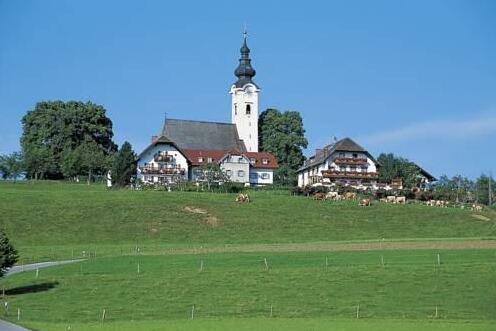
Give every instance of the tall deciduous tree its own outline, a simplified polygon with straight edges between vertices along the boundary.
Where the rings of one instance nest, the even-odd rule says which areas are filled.
[[[0,168],[1,176],[5,179],[12,179],[16,180],[20,174],[24,171],[24,163],[23,158],[21,153],[17,152],[12,152],[14,153],[4,155],[0,155]]]
[[[102,106],[89,102],[84,103],[75,101],[64,102],[60,101],[38,102],[33,110],[28,112],[22,119],[23,129],[21,140],[22,149],[25,156],[27,170],[29,175],[34,178],[59,178],[63,176],[62,166],[64,157],[79,146],[84,144],[95,143],[105,155],[110,155],[117,149],[113,141],[112,122],[106,115],[106,111]]]
[[[16,250],[10,242],[7,236],[3,230],[0,230],[0,277],[4,275],[6,271],[16,263],[18,259],[18,254]]]
[[[293,185],[296,183],[296,171],[303,163],[305,159],[303,153],[303,149],[307,147],[308,143],[303,126],[303,122],[299,112],[293,111],[280,112],[276,109],[268,109],[260,114],[258,126],[259,126],[259,145],[261,150],[270,152],[278,159],[279,167],[275,172],[275,181],[280,184]]]
[[[377,160],[381,165],[379,169],[379,178],[381,181],[388,182],[395,178],[401,178],[403,182],[403,186],[409,188],[415,187],[419,185],[419,181],[420,171],[419,167],[414,163],[404,158],[396,156],[391,153],[386,154],[382,153],[384,154],[380,154]]]
[[[118,152],[114,156],[112,161],[111,172],[112,184],[119,187],[124,187],[130,184],[132,178],[136,173],[136,155],[134,152],[130,143],[125,141]]]

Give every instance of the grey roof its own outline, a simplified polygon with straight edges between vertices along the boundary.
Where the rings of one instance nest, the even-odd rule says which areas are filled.
[[[333,153],[338,151],[343,152],[359,152],[366,153],[368,157],[377,163],[377,162],[371,154],[361,146],[351,139],[347,137],[336,142],[328,145],[321,149],[313,156],[308,159],[303,166],[298,169],[299,172],[313,166],[321,164]]]
[[[239,139],[236,124],[187,120],[171,119],[166,118],[160,135],[166,137],[175,143],[181,149],[212,150],[238,150],[245,153],[246,149],[243,141]]]

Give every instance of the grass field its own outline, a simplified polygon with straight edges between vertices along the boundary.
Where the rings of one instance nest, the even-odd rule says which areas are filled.
[[[377,240],[384,238],[388,240],[430,238],[496,238],[496,211],[486,211],[479,216],[467,210],[448,208],[431,208],[421,205],[408,205],[404,206],[376,204],[369,208],[358,207],[356,202],[317,202],[305,197],[291,197],[287,192],[259,191],[250,193],[254,202],[249,204],[236,204],[232,194],[205,193],[108,191],[102,186],[73,185],[55,182],[42,183],[0,183],[0,224],[9,233],[20,252],[24,262],[75,257],[81,257],[83,251],[97,251],[97,255],[117,255],[135,250],[137,245],[144,252],[158,251],[172,247],[222,246],[228,244],[279,243],[293,243]]]
[[[376,204],[369,208],[360,208],[353,202],[317,202],[305,197],[292,197],[286,192],[257,191],[250,193],[254,201],[249,204],[235,204],[231,194],[107,191],[102,187],[48,182],[44,183],[0,183],[0,226],[4,227],[20,252],[24,262],[75,257],[81,257],[83,250],[87,258],[84,262],[45,269],[17,274],[1,280],[0,286],[5,287],[10,312],[2,317],[17,322],[17,308],[21,311],[20,323],[40,331],[71,330],[341,330],[496,330],[496,245],[496,213],[490,209],[478,214],[465,210],[446,208],[431,208],[415,204],[403,206]],[[101,317],[105,308],[105,322]]]

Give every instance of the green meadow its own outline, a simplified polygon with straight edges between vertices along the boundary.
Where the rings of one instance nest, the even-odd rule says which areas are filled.
[[[236,204],[233,195],[201,192],[108,191],[103,187],[50,182],[26,183],[0,183],[0,223],[19,250],[23,263],[38,261],[85,257],[82,262],[21,273],[0,279],[10,310],[0,312],[0,317],[39,330],[175,330],[496,330],[496,251],[493,239],[496,235],[496,213],[490,209],[476,214],[470,211],[451,208],[433,208],[417,204],[401,206],[375,203],[371,208],[358,207],[356,202],[318,202],[306,197],[295,197],[284,191],[251,191],[252,204]],[[477,240],[479,247],[444,249],[371,249],[363,248],[328,250],[323,244],[382,242],[391,243],[413,242],[436,243],[447,241],[463,244]]]

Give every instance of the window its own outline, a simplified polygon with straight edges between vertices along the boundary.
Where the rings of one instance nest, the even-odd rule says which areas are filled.
[[[270,178],[270,174],[268,173],[262,173],[261,176],[262,179],[269,179]]]
[[[232,170],[226,170],[226,175],[229,177],[233,176],[232,175]]]
[[[250,163],[255,164],[256,163],[256,159],[252,157],[251,159],[250,157]]]
[[[356,172],[357,169],[356,166],[350,166],[350,171],[352,172]]]
[[[340,171],[344,172],[345,170],[346,172],[346,167],[344,166],[340,166]]]
[[[204,162],[203,157],[199,157],[198,160],[199,163],[203,162],[203,160]]]
[[[243,163],[244,159],[243,157],[239,157],[238,159],[238,163]]]
[[[357,153],[353,153],[352,156],[354,158],[358,158],[358,154]]]
[[[245,172],[243,170],[239,170],[238,173],[238,177],[244,177],[245,176]]]
[[[234,104],[234,112],[236,116],[237,114],[237,104]]]
[[[267,165],[269,162],[269,160],[264,158],[262,160],[262,164]]]
[[[345,153],[341,152],[339,154],[340,159],[341,158],[345,157]]]
[[[252,105],[248,104],[246,106],[246,114],[249,115],[251,114],[251,106]]]
[[[250,173],[249,176],[251,179],[257,179],[258,177],[258,175],[255,171],[254,173]]]
[[[207,162],[210,163],[214,162],[213,161],[213,160],[210,156],[208,159],[207,157]]]

